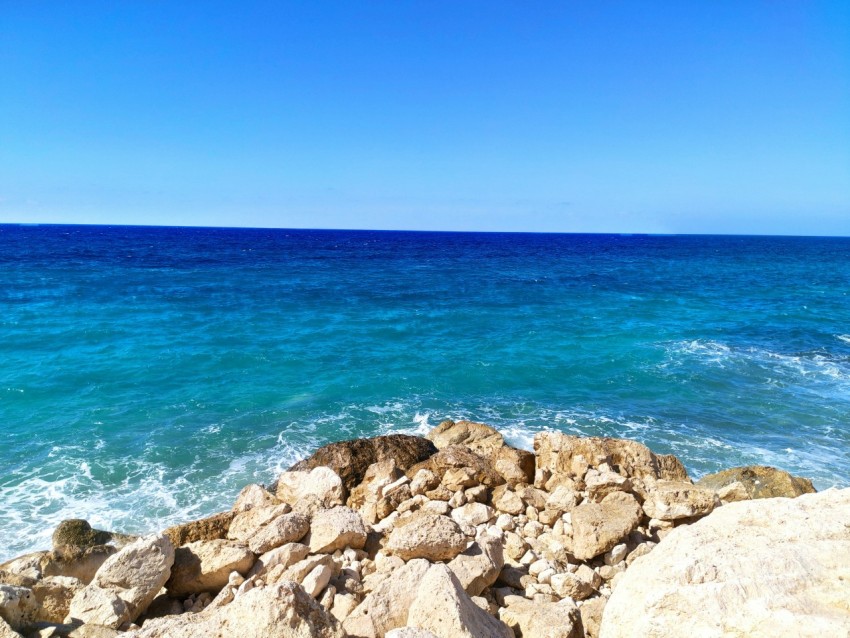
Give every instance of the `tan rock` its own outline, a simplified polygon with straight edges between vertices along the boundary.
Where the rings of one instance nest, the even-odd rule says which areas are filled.
[[[62,576],[75,578],[88,585],[93,579],[96,573],[108,558],[119,551],[116,547],[109,545],[98,545],[84,549],[80,552],[51,552],[43,559],[41,564],[44,576]]]
[[[495,517],[494,509],[484,504],[475,502],[477,503],[469,503],[460,507],[455,508],[451,513],[451,517],[461,526],[467,525],[476,526],[488,522],[490,519]]]
[[[585,601],[579,609],[582,623],[587,638],[599,638],[600,627],[602,620],[604,609],[608,599],[602,595]]]
[[[568,599],[560,602],[533,602],[526,600],[513,602],[510,606],[504,607],[499,610],[499,618],[506,624],[513,629],[515,634],[524,638],[585,638],[578,609],[572,601]]]
[[[592,584],[575,573],[567,572],[553,575],[550,580],[550,584],[556,595],[561,598],[569,598],[576,601],[583,600],[590,597],[594,592]]]
[[[571,516],[573,535],[573,554],[580,560],[587,560],[608,551],[618,544],[637,528],[643,513],[639,504],[633,495],[622,492],[614,492],[605,497],[601,503],[584,502],[572,511]]]
[[[505,445],[503,435],[489,425],[467,421],[456,421],[446,420],[430,431],[426,436],[439,450],[454,445],[462,446],[486,458],[490,457]]]
[[[421,469],[412,478],[410,488],[413,495],[425,494],[429,491],[437,487],[440,483],[440,478],[433,472],[426,469]]]
[[[414,559],[392,572],[392,576],[381,581],[377,586],[346,619],[343,624],[344,629],[350,636],[358,638],[371,638],[384,635],[392,629],[406,625],[408,621],[408,611],[414,600],[420,584],[430,566],[425,559]]]
[[[325,566],[333,568],[333,560],[331,556],[326,554],[313,555],[295,563],[283,571],[281,577],[274,582],[289,580],[300,583],[313,571],[320,566]]]
[[[427,630],[409,627],[404,627],[402,628],[394,629],[388,632],[385,636],[385,638],[439,638],[434,634]]]
[[[25,630],[36,621],[38,616],[38,605],[35,597],[29,588],[0,584],[0,619],[4,620],[14,630]]]
[[[304,500],[314,499],[323,507],[328,508],[345,504],[346,490],[340,477],[329,467],[319,466],[307,471],[291,471],[282,473],[278,478],[276,495],[278,499],[293,506]]]
[[[735,481],[716,490],[718,497],[723,504],[730,502],[736,502],[750,499],[750,496],[744,484],[739,481]]]
[[[407,472],[408,477],[414,477],[419,470],[426,469],[432,472],[442,480],[446,471],[452,468],[470,468],[474,472],[473,476],[476,484],[482,484],[491,487],[505,483],[505,479],[494,469],[490,461],[461,446],[448,446],[424,461],[412,466]],[[428,492],[429,498],[433,498]]]
[[[514,448],[506,445],[498,450],[498,452],[492,461],[494,469],[501,475],[509,486],[514,486],[521,483],[533,483],[535,474],[535,457],[531,452]]]
[[[85,623],[91,623],[117,629],[126,622],[132,622],[148,607],[169,578],[175,554],[171,541],[164,535],[152,535],[140,539],[128,545],[105,561],[90,584],[76,594],[71,601],[67,622],[77,619]]]
[[[236,514],[235,512],[223,512],[198,520],[170,527],[163,532],[171,540],[173,547],[179,547],[193,542],[226,539],[230,525]]]
[[[315,566],[302,580],[301,585],[308,594],[316,599],[328,584],[333,574],[333,567],[326,563]]]
[[[255,555],[243,544],[222,539],[192,542],[175,550],[175,555],[170,577],[166,584],[169,594],[174,597],[182,597],[203,592],[218,593],[228,582],[229,575],[235,571],[244,577],[254,565]]]
[[[281,505],[263,506],[256,506],[246,510],[237,513],[229,527],[227,537],[228,539],[242,542],[246,542],[255,535],[266,525],[280,516],[290,512],[292,508],[289,504],[279,504]]]
[[[369,466],[361,483],[351,489],[348,501],[348,506],[355,509],[360,509],[367,503],[376,503],[381,499],[383,488],[395,482],[403,473],[392,459],[385,459]]]
[[[434,564],[428,570],[422,580],[415,598],[408,614],[407,625],[430,631],[440,638],[513,638],[513,632],[504,624],[476,605],[465,592],[454,573],[444,564]]]
[[[249,549],[256,554],[262,554],[283,544],[300,541],[306,535],[310,528],[310,522],[308,517],[295,511],[279,516],[264,526],[253,536],[248,541]]]
[[[617,491],[630,492],[632,489],[632,484],[630,480],[614,472],[608,471],[598,472],[590,471],[585,474],[585,487],[589,500],[596,502],[600,502],[604,497],[613,492]]]
[[[362,549],[365,545],[367,537],[367,531],[362,518],[359,513],[348,507],[339,506],[328,510],[321,511],[314,516],[310,528],[310,532],[306,540],[311,553],[331,553],[339,549],[350,547],[356,549]]]
[[[463,588],[471,596],[478,596],[488,587],[495,583],[504,565],[503,546],[503,537],[501,533],[484,533],[468,548],[449,562],[448,566],[455,575]]]
[[[649,492],[643,505],[643,509],[647,516],[653,519],[671,521],[698,516],[703,516],[711,512],[714,508],[717,500],[713,490],[699,487],[687,482],[671,481],[658,481]]]
[[[0,616],[0,638],[23,638],[23,636],[12,629],[10,625]]]
[[[282,503],[277,497],[262,486],[258,484],[249,484],[241,490],[232,509],[235,513],[242,512],[257,507],[273,507]]]
[[[85,585],[79,580],[75,578],[58,576],[49,576],[39,581],[32,586],[32,592],[38,608],[36,619],[41,622],[60,623],[67,617],[72,599]]]
[[[513,515],[518,515],[525,511],[525,505],[522,500],[515,492],[510,490],[505,484],[494,488],[491,498],[492,505],[498,511]]]
[[[386,547],[387,551],[407,561],[413,558],[425,558],[432,561],[450,560],[466,548],[467,539],[455,521],[448,517],[421,512],[417,512],[407,519],[398,521],[389,537]]]
[[[747,501],[723,506],[692,525],[674,528],[650,554],[634,561],[621,578],[606,607],[600,633],[601,638],[681,636],[745,636],[753,638],[784,636],[814,637],[845,636],[850,632],[850,563],[850,489],[808,494],[792,499],[781,498]]]
[[[279,565],[281,565],[284,570],[299,561],[303,560],[309,554],[309,547],[303,544],[297,543],[288,543],[271,550],[259,556],[256,562],[247,575],[248,578],[255,576],[262,577],[266,572]]]
[[[553,475],[562,474],[574,477],[582,472],[574,463],[580,456],[585,468],[590,464],[594,466],[606,463],[615,471],[626,477],[633,477],[676,480],[687,480],[687,473],[681,462],[674,455],[656,455],[645,446],[635,441],[597,437],[579,437],[556,432],[541,432],[535,435],[534,448],[537,459],[537,467],[549,472]]]
[[[287,581],[272,586],[256,587],[236,597],[230,604],[195,614],[187,614],[156,619],[146,622],[142,629],[124,634],[127,638],[231,638],[237,636],[248,638],[344,638],[345,634],[337,620],[327,612],[296,583]]]
[[[750,499],[781,497],[796,497],[803,494],[816,492],[810,479],[794,476],[782,470],[767,466],[745,466],[726,470],[705,476],[697,482],[698,486],[718,491],[734,483],[740,483]]]

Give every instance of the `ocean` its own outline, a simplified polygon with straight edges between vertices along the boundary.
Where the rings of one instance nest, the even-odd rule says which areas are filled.
[[[324,442],[393,432],[424,433],[445,418],[478,420],[498,427],[514,445],[530,448],[535,431],[547,430],[638,439],[658,452],[677,454],[693,477],[741,464],[770,464],[813,479],[817,489],[850,484],[850,238],[460,233],[1,225],[0,242],[0,559],[49,546],[53,526],[64,518],[81,517],[102,528],[140,534],[229,508],[242,485],[272,481],[276,474]]]

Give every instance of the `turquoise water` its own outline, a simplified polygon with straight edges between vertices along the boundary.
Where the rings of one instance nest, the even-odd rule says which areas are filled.
[[[84,517],[102,528],[141,533],[228,507],[244,483],[273,481],[275,474],[323,442],[395,431],[423,433],[444,418],[471,418],[501,427],[513,443],[530,448],[533,433],[542,429],[633,438],[680,457],[694,476],[739,464],[768,463],[814,479],[816,487],[850,486],[850,239],[681,236],[536,235],[201,229],[0,226],[0,558],[48,546],[52,525],[66,517]]]

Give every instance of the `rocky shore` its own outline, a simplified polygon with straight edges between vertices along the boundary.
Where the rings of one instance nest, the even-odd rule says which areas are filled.
[[[330,444],[285,472],[269,487],[256,484],[244,487],[231,510],[139,538],[91,528],[84,520],[65,521],[55,530],[52,550],[22,556],[0,565],[0,637],[143,638],[222,637],[482,638],[599,638],[670,636],[850,636],[850,489],[815,493],[810,481],[767,467],[735,468],[692,482],[680,460],[628,440],[576,437],[550,431],[536,435],[533,453],[508,446],[499,432],[481,423],[445,421],[423,438],[397,435]]]

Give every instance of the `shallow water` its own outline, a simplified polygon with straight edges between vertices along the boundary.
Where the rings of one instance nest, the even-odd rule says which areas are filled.
[[[544,235],[42,226],[0,226],[0,558],[48,546],[53,524],[66,517],[83,517],[102,528],[141,533],[228,507],[245,482],[270,482],[276,473],[324,442],[396,431],[424,433],[444,418],[471,418],[498,426],[514,444],[530,447],[534,432],[544,429],[635,438],[659,452],[678,454],[694,477],[738,464],[768,463],[811,478],[819,489],[850,484],[850,239],[680,236]]]

